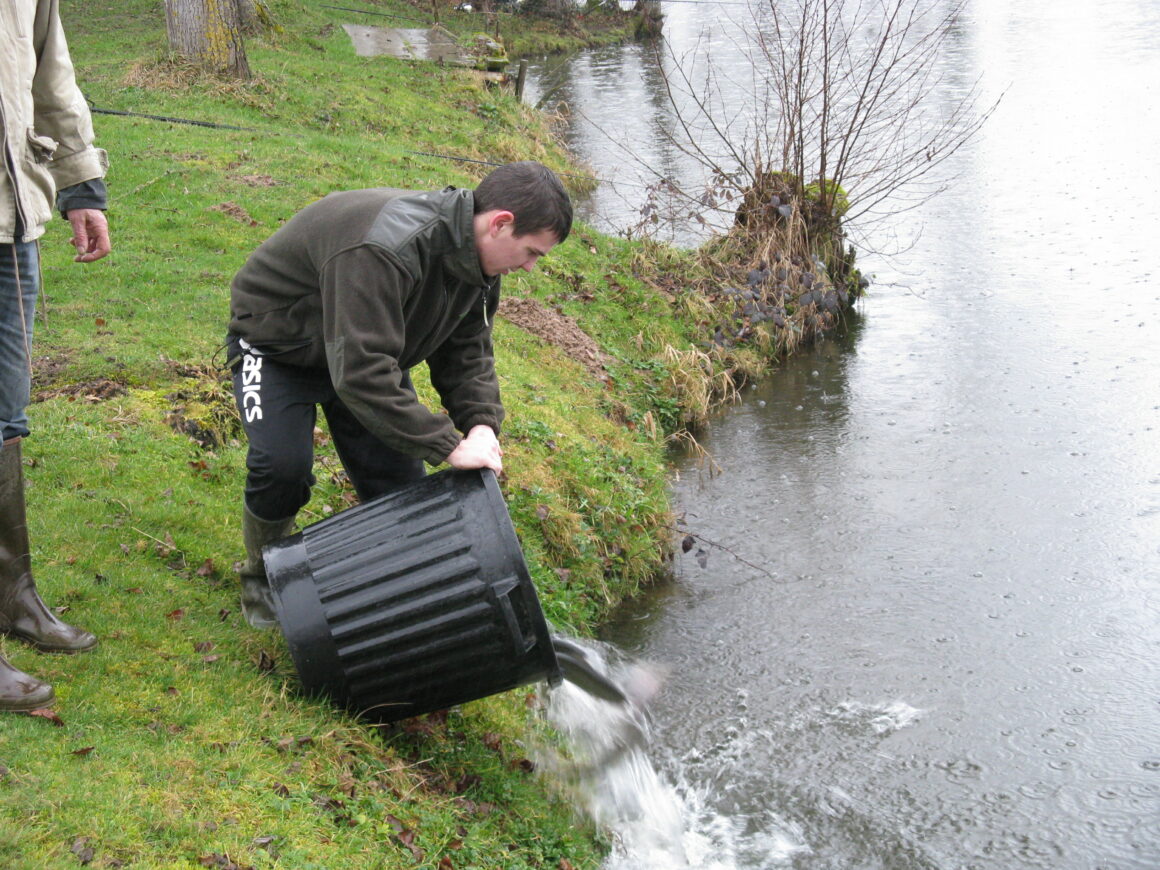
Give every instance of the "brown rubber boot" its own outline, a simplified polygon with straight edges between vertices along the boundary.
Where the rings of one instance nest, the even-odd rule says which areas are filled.
[[[17,669],[0,656],[0,712],[25,712],[50,707],[55,701],[55,695],[51,686]]]
[[[70,653],[88,650],[96,646],[97,640],[93,634],[63,622],[46,605],[39,595],[32,577],[25,508],[21,438],[5,441],[0,452],[0,632],[23,640],[41,651]]]
[[[263,520],[252,513],[247,506],[243,506],[243,539],[247,557],[240,570],[241,588],[241,605],[244,616],[251,627],[262,629],[276,628],[278,623],[271,591],[262,554],[262,548],[289,535],[294,527],[294,517],[273,521]]]

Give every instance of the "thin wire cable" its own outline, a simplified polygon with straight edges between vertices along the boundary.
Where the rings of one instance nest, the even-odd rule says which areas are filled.
[[[126,111],[101,108],[97,107],[87,100],[90,113],[140,118],[165,122],[186,124],[211,128],[253,132],[271,132],[260,128],[244,127],[213,122],[167,116],[156,115]]]

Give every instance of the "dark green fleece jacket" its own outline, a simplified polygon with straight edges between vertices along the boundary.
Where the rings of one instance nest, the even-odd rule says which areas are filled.
[[[498,433],[503,415],[493,357],[491,324],[499,301],[500,279],[483,276],[473,236],[473,192],[449,188],[438,192],[416,193],[385,188],[333,193],[303,209],[255,251],[232,282],[230,332],[282,364],[327,369],[339,397],[370,431],[391,447],[434,464],[444,461],[471,427],[484,423]],[[448,416],[431,412],[400,384],[405,371],[425,360]]]

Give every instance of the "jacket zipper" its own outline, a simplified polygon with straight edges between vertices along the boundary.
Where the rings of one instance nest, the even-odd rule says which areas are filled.
[[[488,304],[488,289],[486,285],[482,289],[483,315],[483,320],[486,327],[490,328],[490,324],[488,318],[487,308]]]

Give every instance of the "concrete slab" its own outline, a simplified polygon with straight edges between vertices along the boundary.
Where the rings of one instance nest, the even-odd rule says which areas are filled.
[[[438,26],[431,28],[384,28],[364,25],[344,24],[343,27],[351,39],[357,55],[361,57],[388,56],[405,59],[431,61],[470,66],[475,60],[460,46],[449,32]]]

